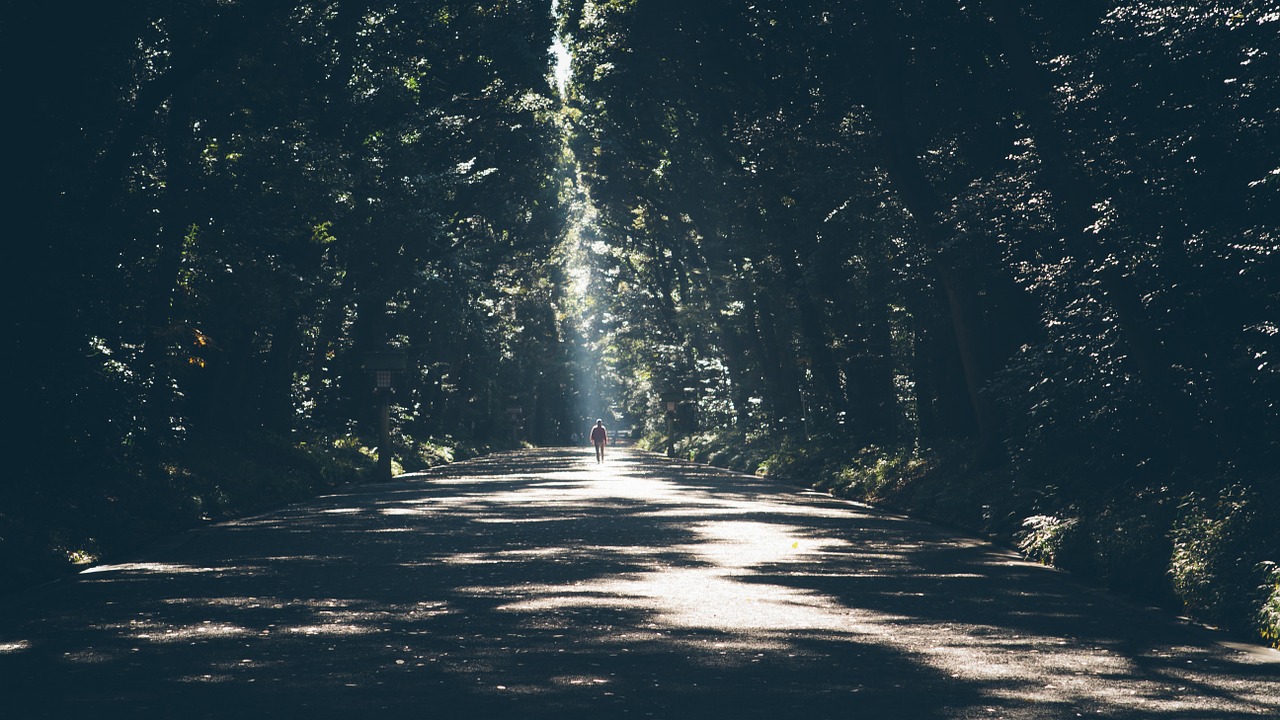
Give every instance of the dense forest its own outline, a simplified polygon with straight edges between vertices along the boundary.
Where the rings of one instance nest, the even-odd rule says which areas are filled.
[[[884,1],[569,0],[246,2],[204,0],[190,3],[130,2],[75,11],[9,4],[0,25],[17,127],[12,155],[13,308],[10,478],[0,489],[0,563],[25,582],[172,530],[368,477],[378,433],[370,354],[402,351],[409,367],[392,402],[396,462],[405,470],[520,442],[573,442],[594,416],[635,431],[645,446],[897,507],[1018,545],[1028,556],[1231,630],[1280,643],[1280,365],[1280,100],[1280,4],[1274,0]]]

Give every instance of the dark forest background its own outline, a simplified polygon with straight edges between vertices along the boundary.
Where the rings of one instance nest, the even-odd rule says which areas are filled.
[[[360,0],[270,3],[154,0],[77,8],[7,3],[0,24],[9,113],[9,418],[0,509],[0,572],[18,588],[173,531],[369,478],[377,435],[368,353],[402,350],[411,368],[393,402],[396,464],[408,471],[513,444],[574,442],[596,416],[653,448],[897,507],[1018,545],[1028,556],[1242,634],[1280,642],[1280,421],[1280,312],[1280,4],[1274,0],[891,1],[563,0],[469,2]],[[572,55],[572,76],[561,90],[548,49],[559,39]]]

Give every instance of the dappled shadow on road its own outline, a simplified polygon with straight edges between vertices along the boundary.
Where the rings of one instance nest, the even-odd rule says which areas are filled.
[[[1060,574],[1025,562],[989,545],[899,517],[732,473],[622,451],[598,466],[587,449],[497,455],[220,526],[134,562],[96,568],[68,586],[49,589],[17,605],[0,627],[0,676],[13,706],[33,716],[66,717],[75,712],[127,707],[135,717],[216,717],[248,712],[256,717],[420,716],[450,713],[463,717],[721,717],[1048,718],[1099,715],[1112,718],[1269,717],[1280,713],[1278,665],[1207,643],[1202,635],[1073,584]]]

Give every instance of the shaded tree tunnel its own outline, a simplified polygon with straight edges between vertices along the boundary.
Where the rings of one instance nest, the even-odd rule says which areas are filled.
[[[1274,642],[1280,629],[1277,337],[1278,73],[1275,2],[794,2],[332,0],[313,3],[130,3],[66,13],[34,3],[7,6],[0,30],[15,108],[11,241],[26,259],[10,265],[11,477],[0,489],[0,560],[21,585],[174,527],[317,491],[369,471],[380,440],[370,354],[393,349],[407,360],[389,406],[396,466],[407,470],[515,443],[579,443],[594,418],[683,457],[777,475],[978,529],[1048,561]]]

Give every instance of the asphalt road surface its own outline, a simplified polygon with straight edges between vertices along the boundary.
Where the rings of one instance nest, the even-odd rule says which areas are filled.
[[[264,515],[201,529],[130,559],[0,602],[0,718],[784,718],[788,719],[963,718],[1280,718],[1280,652],[1222,644],[1214,634],[1097,592],[991,545],[915,521],[755,478],[621,450],[598,466],[590,448],[505,453],[376,486],[364,486]]]

